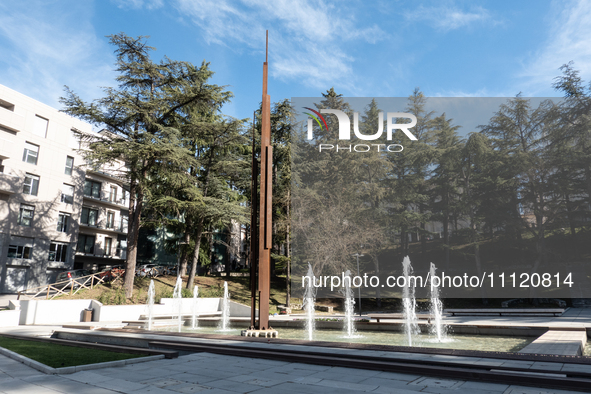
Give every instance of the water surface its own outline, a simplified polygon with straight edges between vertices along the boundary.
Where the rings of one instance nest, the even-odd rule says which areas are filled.
[[[486,335],[466,335],[462,334],[450,335],[439,343],[434,335],[422,334],[413,337],[413,346],[424,347],[487,351],[516,352],[531,343],[536,337],[519,337]],[[345,331],[337,330],[318,329],[314,333],[314,340],[323,341],[400,346],[408,346],[406,334],[402,332],[372,331],[359,331],[354,337],[347,337]],[[215,327],[202,327],[195,330],[185,326],[181,331],[188,332],[211,334],[234,335],[239,336],[242,329],[230,329],[224,332]],[[280,338],[287,339],[308,340],[307,331],[303,329],[285,328],[277,328]],[[162,329],[162,331],[176,331],[176,329]],[[588,352],[590,347],[586,346]]]

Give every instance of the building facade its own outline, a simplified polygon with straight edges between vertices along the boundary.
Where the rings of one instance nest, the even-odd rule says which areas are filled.
[[[0,85],[0,293],[11,293],[53,282],[58,273],[67,269],[81,268],[96,270],[124,263],[126,256],[126,243],[128,208],[128,186],[124,180],[113,175],[112,168],[90,168],[79,153],[80,143],[73,130],[85,133],[93,133],[92,126],[6,87]]]

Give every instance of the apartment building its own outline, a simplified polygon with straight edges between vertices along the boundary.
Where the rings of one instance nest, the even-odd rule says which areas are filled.
[[[107,266],[122,264],[126,257],[126,242],[128,210],[127,205],[129,197],[126,181],[118,176],[113,167],[92,168],[88,166],[78,151],[81,145],[72,130],[93,134],[92,126],[4,86],[0,85],[0,293],[9,293],[53,282],[58,273],[66,269],[81,268],[97,270]]]

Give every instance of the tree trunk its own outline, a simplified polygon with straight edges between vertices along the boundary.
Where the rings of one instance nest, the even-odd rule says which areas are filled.
[[[179,270],[178,274],[181,276],[185,276],[187,271],[188,262],[189,256],[188,250],[188,246],[190,242],[190,234],[188,228],[185,232],[181,246],[181,254]]]
[[[287,259],[286,264],[287,264],[286,269],[286,306],[288,309],[291,303],[290,290],[291,290],[290,285],[291,276],[290,245],[290,202],[289,204],[290,198],[290,192],[288,188],[287,198],[288,202],[286,207],[287,219],[288,220],[286,228],[286,246],[285,255]]]
[[[201,239],[203,231],[204,223],[204,217],[201,216],[199,219],[197,225],[193,228],[196,228],[195,241],[194,253],[189,276],[187,283],[187,288],[191,289],[193,284],[198,264],[200,247]],[[203,197],[208,197],[208,188],[210,171],[213,161],[214,149],[212,149],[209,158],[205,176],[205,180],[203,188]],[[212,245],[213,243],[213,234],[212,236]]]
[[[195,277],[198,264],[199,254],[200,248],[201,238],[203,231],[203,225],[204,221],[201,217],[198,222],[196,227],[195,244],[191,266],[189,277],[187,283],[187,289],[192,289]]]
[[[421,214],[420,231],[419,235],[421,247],[421,255],[422,259],[425,259],[426,251],[426,243],[425,228],[426,230],[425,222],[423,217],[424,209],[423,204],[419,205],[419,210]]]
[[[401,262],[407,254],[408,256],[408,235],[406,230],[406,226],[402,226],[401,231],[400,241],[401,247]]]
[[[376,276],[379,277],[380,275],[379,259],[377,255],[372,256],[372,257],[374,261],[375,271]],[[380,286],[376,287],[376,303],[378,308],[382,307],[381,306],[381,291]]]
[[[449,251],[450,247],[449,230],[449,216],[447,211],[444,211],[443,222],[443,234],[445,253],[445,266],[448,271],[450,268],[450,255]]]
[[[565,196],[567,212],[567,216],[569,223],[571,236],[575,239],[576,239],[576,225],[574,219],[574,213],[572,207],[572,203],[570,199],[570,197],[568,193],[566,193]]]
[[[545,257],[545,232],[544,227],[538,227],[538,233],[536,239],[536,257],[535,262],[532,269],[531,268],[530,274],[534,273],[539,272],[539,267],[544,263]],[[530,285],[530,291],[529,296],[533,301],[534,305],[538,305],[538,301],[536,297],[536,288]]]
[[[208,236],[207,236],[209,243],[210,246],[208,256],[209,256],[210,266],[210,268],[213,263],[214,251],[214,236],[212,232],[211,231],[211,226],[208,226]]]
[[[227,226],[228,230],[227,234],[226,251],[225,256],[226,262],[225,267],[226,277],[227,279],[230,275],[232,264],[231,257],[232,235],[232,223],[230,222]]]
[[[125,277],[124,278],[124,283],[125,295],[127,299],[131,299],[133,294],[133,287],[135,275],[137,252],[137,248],[141,215],[143,196],[143,191],[138,186],[136,177],[132,177],[130,180],[130,197],[129,208],[128,231],[127,239],[128,243]]]
[[[481,263],[479,243],[478,236],[478,230],[474,218],[473,208],[471,208],[470,217],[471,215],[471,225],[470,225],[472,232],[472,241],[474,249],[474,258],[478,276],[480,277],[482,274],[482,267]],[[483,285],[481,288],[481,296],[484,305],[488,304],[488,298],[486,289]]]

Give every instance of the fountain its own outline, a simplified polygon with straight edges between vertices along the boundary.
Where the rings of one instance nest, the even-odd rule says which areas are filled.
[[[352,283],[347,280],[342,282],[345,299],[345,310],[347,318],[344,322],[327,322],[322,324],[326,329],[315,329],[315,310],[316,290],[311,263],[304,281],[303,308],[306,314],[306,319],[295,319],[282,327],[282,337],[286,339],[328,341],[352,343],[401,346],[430,347],[445,349],[465,349],[472,350],[513,352],[531,343],[535,337],[516,337],[506,334],[497,336],[493,335],[480,336],[474,335],[454,334],[454,338],[448,333],[446,338],[446,327],[441,319],[442,307],[440,299],[441,287],[432,287],[431,299],[433,320],[432,334],[430,338],[421,339],[418,328],[415,297],[415,283],[411,281],[413,273],[410,260],[407,256],[403,261],[403,276],[406,282],[403,288],[404,318],[402,325],[406,329],[399,333],[400,322],[382,323],[382,325],[391,325],[387,331],[377,326],[357,323],[355,328],[353,308],[355,304]],[[229,301],[228,284],[224,282],[224,296],[222,302],[223,317],[221,322],[211,319],[197,320],[198,314],[195,300],[193,305],[194,327],[199,323],[199,332],[209,334],[238,335],[269,338],[277,336],[277,332],[271,330],[243,329],[250,323],[246,320],[233,322],[233,330],[229,326]],[[181,300],[180,293],[182,283],[177,279],[175,290],[175,308]],[[170,331],[164,324],[154,324],[153,330]],[[436,265],[431,264],[429,274],[432,279],[437,272]],[[191,332],[192,326],[182,327],[182,332]],[[196,285],[193,294],[194,300],[199,296]],[[356,335],[356,329],[360,331],[364,335]],[[278,325],[283,326],[282,321],[276,321]],[[351,272],[346,272],[347,277],[351,277]],[[153,294],[151,290],[149,300]]]
[[[315,301],[316,289],[313,285],[314,275],[311,264],[309,262],[309,268],[307,273],[307,277],[309,280],[304,292],[303,303],[303,308],[306,312],[306,329],[308,333],[308,340],[312,340],[314,331],[315,307]]]
[[[224,291],[222,307],[222,315],[220,331],[228,331],[229,329],[229,319],[230,315],[229,306],[229,295],[228,290],[227,283],[225,280],[224,285]]]
[[[148,291],[148,330],[152,330],[153,312],[154,301],[155,295],[155,287],[153,279],[152,281],[151,279]]]
[[[431,329],[433,334],[435,334],[438,342],[442,342],[445,338],[446,332],[446,326],[442,322],[442,303],[439,296],[439,286],[433,286],[433,279],[436,274],[436,266],[432,263],[430,263],[431,290],[431,313],[434,318],[434,323]]]
[[[418,320],[415,311],[416,305],[414,285],[411,286],[410,276],[413,272],[410,260],[407,255],[403,260],[402,264],[403,266],[403,274],[405,278],[405,285],[403,289],[403,301],[405,324],[405,331],[407,338],[408,346],[412,346],[412,341],[413,335],[417,335],[419,333]]]
[[[343,281],[344,283],[345,309],[345,329],[347,333],[346,338],[352,338],[356,337],[356,332],[353,319],[355,301],[354,298],[354,294],[351,288],[351,274],[349,270],[347,270]]]
[[[194,287],[193,296],[192,315],[192,329],[195,329],[199,327],[197,327],[196,318],[197,301],[198,293],[198,287],[196,284]]]
[[[182,290],[181,292],[182,284],[182,280],[180,275],[179,275],[176,282],[173,293],[174,306],[178,308],[178,332],[181,332],[181,328],[183,323],[182,316]]]

